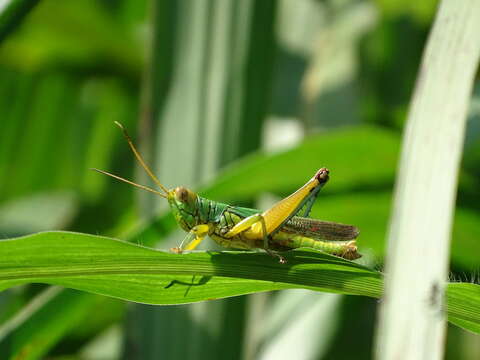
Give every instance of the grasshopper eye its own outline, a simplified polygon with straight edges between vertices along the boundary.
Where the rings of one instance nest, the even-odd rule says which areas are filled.
[[[192,197],[191,195],[191,191],[184,187],[177,187],[175,190],[175,196],[176,200],[182,202],[182,203],[186,203],[190,201]]]

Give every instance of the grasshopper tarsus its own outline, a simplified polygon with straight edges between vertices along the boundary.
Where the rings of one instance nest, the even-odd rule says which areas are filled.
[[[179,247],[174,247],[169,250],[172,252],[178,254],[182,254],[183,252],[181,248]]]
[[[287,262],[286,258],[276,252],[269,249],[265,249],[265,250],[267,253],[269,255],[275,258],[278,258],[279,263],[282,264],[286,264]]]

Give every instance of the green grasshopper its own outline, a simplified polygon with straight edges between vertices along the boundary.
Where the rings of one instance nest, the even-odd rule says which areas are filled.
[[[303,247],[313,248],[334,255],[352,260],[362,256],[358,253],[355,239],[359,233],[358,229],[354,226],[318,220],[308,217],[314,202],[319,192],[329,179],[329,171],[326,167],[319,169],[316,173],[306,184],[289,196],[281,200],[264,212],[249,208],[237,207],[200,197],[194,192],[182,186],[169,190],[162,184],[147,165],[133,143],[125,128],[120,123],[115,122],[121,129],[135,157],[150,177],[158,186],[162,192],[153,189],[133,182],[102,170],[91,169],[156,194],[167,199],[176,221],[188,234],[179,247],[171,249],[179,254],[185,250],[194,250],[203,240],[207,235],[223,247],[239,249],[263,249],[272,256],[277,256],[281,263],[286,263],[286,259],[276,252]]]

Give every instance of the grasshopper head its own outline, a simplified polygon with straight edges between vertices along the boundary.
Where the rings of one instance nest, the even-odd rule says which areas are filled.
[[[139,184],[99,169],[91,169],[96,171],[115,178],[119,180],[130,184],[137,187],[156,194],[167,199],[174,215],[177,221],[184,230],[188,231],[196,225],[197,207],[197,194],[184,187],[178,187],[172,190],[168,190],[159,180],[154,174],[134,145],[129,135],[124,127],[120,123],[116,122],[115,123],[122,131],[131,149],[139,163],[161,191],[158,191],[147,186]]]
[[[168,200],[170,204],[174,203],[178,206],[185,207],[190,207],[196,203],[197,198],[197,194],[190,190],[182,186],[180,186],[168,192]]]
[[[196,219],[194,216],[196,212],[197,204],[197,194],[190,190],[184,187],[178,187],[168,192],[167,199],[169,203],[176,220],[184,230],[188,231],[196,225]]]

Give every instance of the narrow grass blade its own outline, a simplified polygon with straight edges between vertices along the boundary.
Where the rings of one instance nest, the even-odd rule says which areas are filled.
[[[379,298],[382,292],[383,278],[381,273],[349,261],[307,249],[286,252],[287,265],[278,264],[277,260],[263,253],[245,252],[198,252],[180,255],[151,249],[125,242],[98,236],[64,232],[47,232],[0,242],[0,290],[24,283],[48,283],[136,302],[154,304],[178,304],[209,300],[257,292],[293,288],[305,288],[311,290]],[[454,323],[475,332],[480,327],[480,286],[454,283],[448,286],[448,314]]]
[[[16,28],[23,19],[30,11],[40,0],[6,0],[1,2],[0,3],[0,42],[12,31]]]

